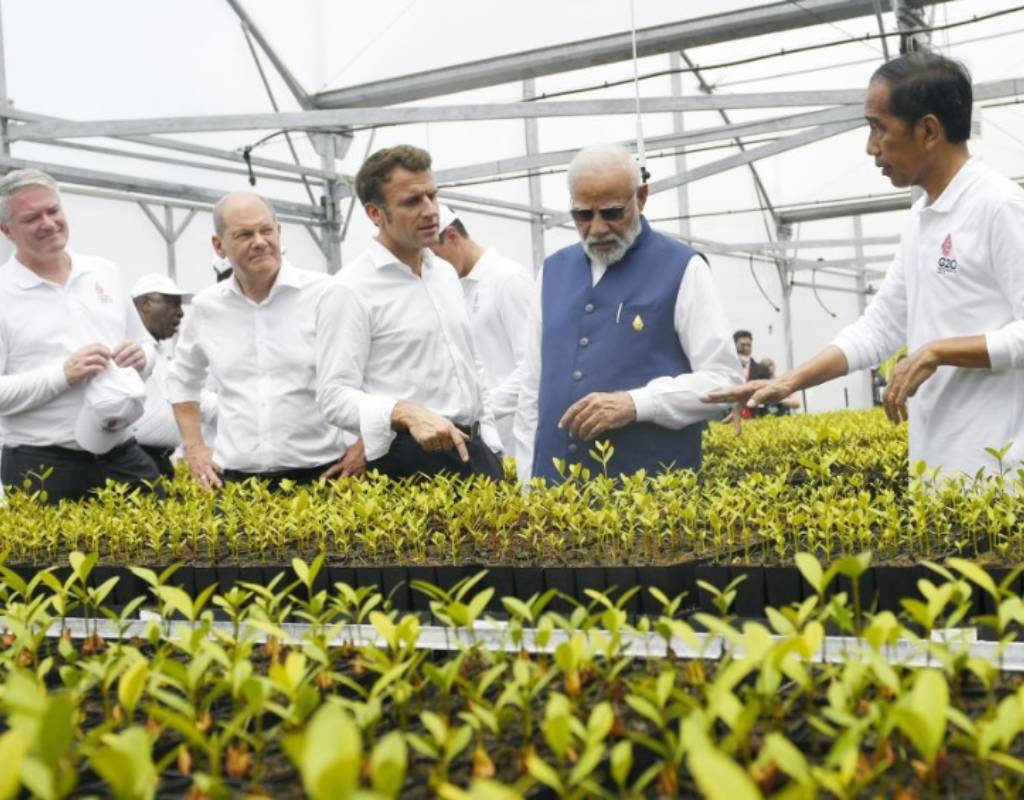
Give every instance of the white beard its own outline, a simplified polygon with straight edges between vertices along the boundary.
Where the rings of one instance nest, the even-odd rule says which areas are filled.
[[[622,259],[630,249],[641,232],[640,215],[636,214],[633,222],[622,237],[612,233],[597,237],[589,237],[582,242],[583,248],[590,259],[608,267]],[[614,242],[615,246],[610,249],[602,251],[594,249],[593,244]]]

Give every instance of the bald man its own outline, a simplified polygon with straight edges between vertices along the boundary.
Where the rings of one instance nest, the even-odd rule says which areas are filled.
[[[182,436],[186,459],[194,477],[205,488],[216,488],[223,482],[255,477],[268,479],[274,487],[285,479],[303,484],[334,475],[348,476],[362,470],[362,443],[347,447],[341,430],[329,424],[320,412],[315,399],[315,309],[328,281],[327,274],[298,269],[281,259],[280,228],[271,204],[258,194],[241,192],[227,194],[215,205],[213,247],[219,256],[230,260],[233,275],[198,294],[182,329],[169,374],[168,392]],[[213,376],[219,388],[216,448],[209,447],[202,437],[199,398],[208,374]]]
[[[706,420],[721,417],[727,407],[710,408],[699,399],[711,387],[725,387],[741,383],[742,373],[727,320],[704,257],[685,244],[654,231],[642,215],[649,191],[630,152],[617,145],[597,145],[578,152],[568,170],[572,217],[581,241],[548,257],[538,280],[522,369],[522,383],[515,427],[519,478],[540,477],[555,483],[562,478],[554,462],[582,463],[596,473],[601,466],[588,456],[596,440],[606,440],[615,447],[607,472],[615,477],[645,470],[650,474],[670,467],[699,469],[701,462],[701,437]]]

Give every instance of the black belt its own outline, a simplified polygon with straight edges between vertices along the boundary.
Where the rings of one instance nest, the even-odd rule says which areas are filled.
[[[480,438],[480,432],[481,428],[479,420],[467,426],[457,423],[453,423],[457,429],[469,437],[471,441]]]
[[[118,457],[137,445],[136,441],[133,437],[101,454],[83,450],[76,450],[53,445],[46,446],[28,445],[7,446],[4,448],[14,453],[33,455],[50,456],[86,463],[95,463]]]

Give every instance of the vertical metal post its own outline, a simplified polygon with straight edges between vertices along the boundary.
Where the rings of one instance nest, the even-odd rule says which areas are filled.
[[[688,218],[690,207],[689,201],[688,184],[682,184],[677,189],[678,226],[681,237],[690,238],[690,223]],[[679,53],[673,51],[670,55],[670,68],[673,70],[670,77],[671,95],[677,97],[683,95],[681,72],[678,71],[683,67],[683,60]],[[683,111],[672,113],[673,133],[680,134],[685,131]],[[675,158],[675,171],[679,174],[685,173],[687,166],[685,151],[681,149]]]
[[[341,249],[339,209],[336,199],[337,174],[335,161],[336,141],[333,134],[322,134],[321,165],[326,177],[323,186],[321,202],[325,217],[322,227],[323,233],[322,240],[327,272],[334,275],[341,269]]]
[[[172,281],[176,281],[176,238],[174,235],[174,229],[173,210],[171,206],[164,204],[164,223],[167,234],[165,236],[167,259],[167,272]]]
[[[0,0],[0,109],[6,111],[9,105],[6,82],[6,71],[3,30],[2,23],[2,0]],[[8,121],[6,117],[0,118],[0,153],[5,156],[10,155],[10,145],[7,134],[8,126]]]
[[[796,255],[795,249],[790,256],[778,258],[776,263],[780,273],[781,299],[780,303],[783,320],[784,350],[785,365],[787,371],[794,368],[794,357],[791,300],[792,288],[791,271],[792,261]],[[789,242],[792,238],[793,230],[790,224],[781,223],[776,228],[778,242]],[[807,410],[806,403],[803,409]]]
[[[538,273],[546,256],[543,220],[537,212],[531,216],[530,226],[533,262],[533,270],[534,276]],[[533,155],[539,152],[538,122],[536,118],[529,118],[524,120],[526,155]],[[540,176],[531,172],[528,179],[529,205],[536,210],[543,206]],[[523,95],[526,100],[535,96],[535,84],[533,79],[525,79],[523,83]]]

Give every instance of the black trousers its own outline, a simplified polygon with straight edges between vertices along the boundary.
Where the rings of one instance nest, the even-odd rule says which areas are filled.
[[[140,444],[139,446],[145,454],[151,458],[158,469],[161,475],[169,479],[174,479],[175,471],[171,458],[175,448],[168,448],[156,447]]]
[[[130,440],[101,455],[53,446],[4,446],[0,466],[0,482],[12,489],[22,489],[27,480],[29,492],[45,489],[47,504],[55,504],[63,499],[80,500],[95,490],[104,487],[108,479],[135,487],[145,487],[144,481],[154,481],[160,476],[156,466],[134,440]],[[51,474],[42,481],[41,476],[47,469],[52,469]]]
[[[451,473],[462,476],[477,474],[486,475],[495,480],[503,480],[504,474],[501,459],[486,445],[478,435],[473,437],[467,445],[470,458],[468,463],[462,461],[456,450],[429,452],[424,450],[408,432],[400,431],[396,436],[387,454],[366,464],[367,471],[375,470],[392,478],[401,478],[413,476],[428,477],[440,473]]]
[[[281,481],[287,479],[299,485],[308,485],[314,483],[320,475],[332,466],[336,462],[331,462],[319,466],[299,468],[293,468],[263,472],[245,472],[237,470],[225,469],[222,475],[223,480],[227,483],[240,482],[253,477],[268,481],[270,488],[275,490],[279,488]]]

